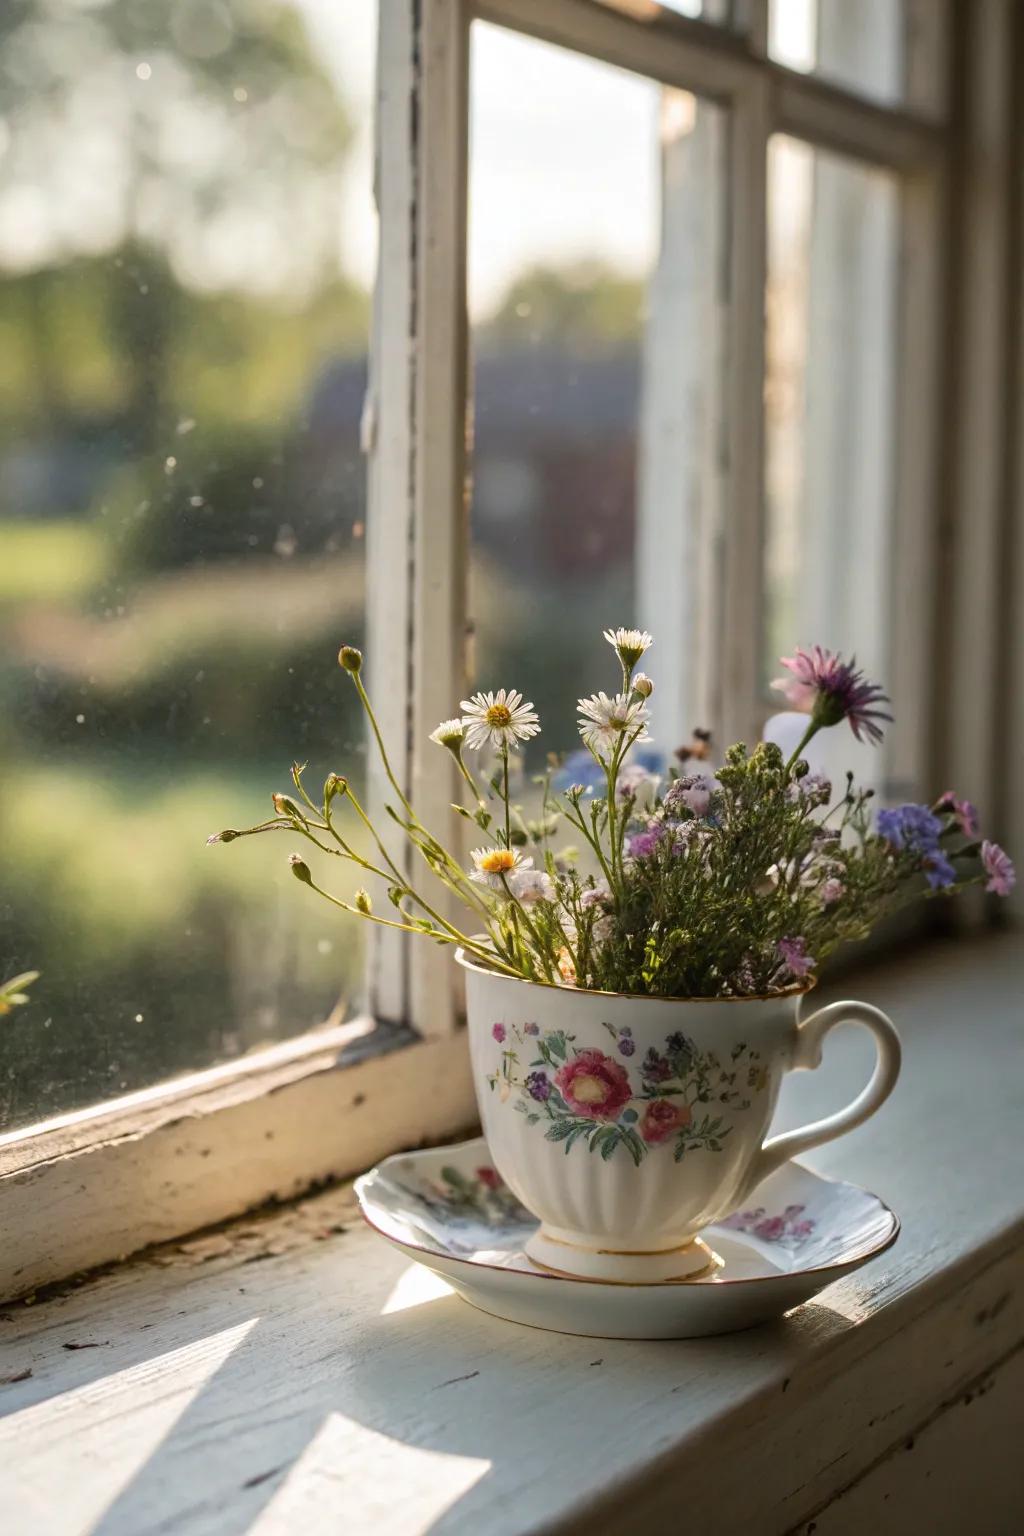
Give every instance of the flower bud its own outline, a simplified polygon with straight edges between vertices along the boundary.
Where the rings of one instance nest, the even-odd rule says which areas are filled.
[[[360,887],[355,893],[354,898],[354,906],[359,913],[369,916],[372,912],[372,904],[371,899],[367,891]]]
[[[339,795],[344,796],[347,792],[348,787],[346,778],[335,773],[331,773],[326,780],[324,786],[324,800],[329,803],[334,798]]]
[[[211,835],[206,839],[207,847],[219,843],[227,843],[234,840],[241,835],[238,831],[230,829],[226,829],[222,831]]]
[[[646,699],[650,697],[653,691],[654,687],[653,681],[644,673],[637,673],[632,680],[632,687],[634,692],[642,699]]]
[[[308,885],[312,885],[311,871],[299,854],[291,854],[288,861],[295,878]]]
[[[341,647],[338,654],[339,665],[353,675],[360,673],[363,659],[362,652],[356,648],[346,644]]]
[[[441,722],[430,734],[431,741],[448,749],[457,755],[460,751],[465,737],[465,731],[462,718],[453,718]]]
[[[276,814],[293,819],[306,820],[297,804],[288,796],[282,793],[273,793],[272,800]]]

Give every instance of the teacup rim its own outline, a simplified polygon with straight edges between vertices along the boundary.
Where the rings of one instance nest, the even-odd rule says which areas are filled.
[[[561,985],[508,974],[482,963],[472,956],[461,945],[456,948],[454,959],[463,968],[495,980],[581,997],[612,998],[638,1003],[685,1004],[723,1004],[779,1002],[808,995],[817,986],[818,978],[812,975],[784,990],[763,994],[718,995],[714,996],[688,995],[665,996],[619,992],[603,989],[580,988],[574,985]]]

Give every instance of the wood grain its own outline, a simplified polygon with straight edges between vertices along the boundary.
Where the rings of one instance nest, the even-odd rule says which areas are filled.
[[[242,1536],[291,1536],[299,1530],[417,1534],[630,1531],[700,1527],[726,1533],[784,1533],[812,1518],[999,1362],[1009,1360],[1024,1334],[1019,942],[1007,939],[944,945],[916,963],[878,968],[855,989],[892,1012],[905,1035],[906,1078],[873,1123],[816,1155],[815,1166],[876,1188],[904,1218],[901,1239],[889,1253],[777,1324],[734,1337],[669,1344],[584,1340],[520,1328],[477,1314],[363,1228],[332,1233],[337,1208],[326,1206],[320,1241],[293,1241],[275,1258],[271,1238],[186,1254],[181,1264],[146,1258],[65,1296],[9,1311],[0,1326],[0,1379],[33,1372],[0,1390],[0,1498],[5,1536]],[[781,1118],[789,1125],[838,1103],[867,1071],[864,1041],[839,1035],[820,1070],[789,1081]],[[940,1458],[951,1466],[960,1446],[952,1419]]]

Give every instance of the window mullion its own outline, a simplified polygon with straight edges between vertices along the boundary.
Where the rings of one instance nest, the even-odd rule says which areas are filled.
[[[438,721],[458,711],[466,680],[468,501],[466,486],[466,196],[468,141],[468,14],[462,0],[434,0],[419,11],[417,118],[416,122],[415,343],[413,470],[413,600],[411,733],[410,752],[412,799],[422,820],[457,852],[462,827],[450,809],[457,788],[451,760],[428,737]],[[457,990],[450,950],[418,943],[411,957],[410,1020],[425,1034],[445,1033],[455,1026]]]
[[[770,100],[766,80],[758,75],[747,81],[733,103],[729,163],[729,305],[727,314],[724,526],[722,532],[722,605],[718,628],[715,731],[721,741],[755,740],[759,730],[758,689],[761,645],[764,527],[764,402],[767,163]]]
[[[414,116],[417,91],[413,0],[389,6],[388,25],[379,27],[375,127],[375,182],[379,235],[368,390],[363,419],[364,446],[368,452],[367,607],[367,672],[380,728],[399,782],[408,790],[410,779],[409,731],[411,676],[408,650],[412,625],[412,503],[415,274],[411,257],[415,247],[416,183]],[[369,925],[368,1006],[376,1017],[396,1021],[409,1019],[408,945],[403,934]],[[391,828],[384,807],[395,799],[373,746],[368,750],[367,787],[368,809],[376,826]],[[408,871],[411,850],[389,833],[387,843],[400,870]],[[378,903],[386,902],[386,890],[374,891]]]

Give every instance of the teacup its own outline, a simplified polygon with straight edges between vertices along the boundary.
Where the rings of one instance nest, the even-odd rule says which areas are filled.
[[[457,957],[466,971],[468,1023],[474,1082],[485,1136],[494,1164],[512,1191],[542,1222],[525,1249],[534,1263],[546,1270],[599,1281],[658,1283],[696,1278],[716,1262],[696,1234],[742,1205],[756,1186],[781,1164],[858,1126],[877,1110],[894,1089],[902,1051],[894,1025],[881,1010],[860,1001],[834,1002],[799,1020],[809,983],[766,998],[661,999],[538,984],[489,970],[459,950]],[[786,1071],[819,1066],[824,1035],[840,1022],[860,1023],[874,1034],[878,1057],[870,1083],[848,1107],[811,1125],[764,1141]]]

